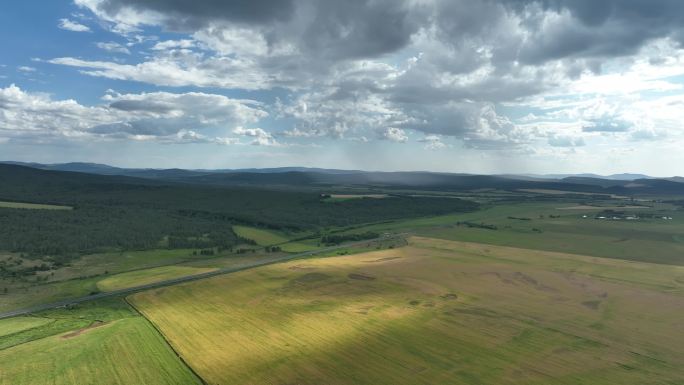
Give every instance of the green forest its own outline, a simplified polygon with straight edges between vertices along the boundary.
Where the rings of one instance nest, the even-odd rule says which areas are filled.
[[[0,249],[39,257],[48,256],[64,259],[87,253],[115,250],[142,250],[162,247],[175,248],[229,248],[241,242],[231,229],[235,223],[280,230],[303,231],[315,231],[330,227],[340,227],[401,218],[426,216],[476,210],[478,205],[473,202],[450,198],[414,197],[397,196],[385,199],[358,199],[326,203],[315,191],[286,191],[266,188],[220,187],[156,182],[142,179],[61,172],[57,173],[14,166],[0,166],[0,201],[69,205],[73,210],[39,210],[8,208],[0,208]]]

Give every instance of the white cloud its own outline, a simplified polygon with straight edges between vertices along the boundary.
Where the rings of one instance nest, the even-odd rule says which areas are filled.
[[[132,58],[127,64],[72,57],[53,58],[50,63],[73,67],[85,75],[141,82],[157,86],[221,88],[231,90],[278,90],[281,99],[272,106],[253,106],[257,111],[270,110],[284,125],[281,135],[312,140],[324,137],[359,141],[371,138],[404,142],[417,133],[427,149],[445,148],[453,140],[463,143],[467,151],[482,150],[536,154],[579,154],[582,149],[612,141],[622,144],[636,140],[679,141],[684,137],[682,107],[684,55],[682,48],[681,6],[675,0],[644,14],[648,1],[619,2],[614,0],[591,2],[518,0],[514,1],[425,0],[326,2],[305,0],[276,2],[253,0],[248,7],[231,2],[216,2],[211,9],[182,3],[146,0],[75,0],[76,4],[91,11],[102,24],[151,50],[142,59]],[[252,138],[254,144],[277,144],[270,132],[250,127],[259,120],[229,126],[238,136]],[[150,43],[148,32],[160,30],[176,32],[175,39]],[[187,126],[183,140],[204,140],[199,131]],[[193,114],[171,102],[174,108],[165,113],[186,117]],[[140,123],[124,122],[119,131],[140,131]],[[181,132],[158,122],[161,131]],[[165,106],[154,105],[144,113],[149,115]]]
[[[442,149],[447,147],[447,146],[438,135],[428,135],[423,138],[417,141],[420,142],[425,143],[424,148],[430,150],[437,150]]]
[[[251,145],[268,146],[276,146],[280,145],[271,134],[260,128],[248,128],[238,127],[233,130],[233,133],[239,135],[253,138]]]
[[[271,77],[267,74],[254,70],[250,63],[237,58],[219,57],[203,60],[200,54],[189,52],[180,52],[173,57],[159,56],[148,61],[134,65],[103,61],[90,61],[67,57],[52,59],[50,63],[80,68],[80,72],[87,75],[112,79],[137,81],[162,86],[168,86],[179,87],[184,86],[234,88],[251,90],[269,88],[271,83]],[[226,76],[226,74],[236,74],[236,76]]]
[[[18,71],[27,73],[36,72],[36,68],[28,66],[21,66],[17,67],[17,69]]]
[[[66,30],[76,32],[89,32],[92,30],[87,26],[79,23],[65,18],[59,20],[58,28]]]
[[[95,44],[99,48],[106,51],[114,53],[120,53],[130,55],[130,53],[129,49],[122,45],[118,43],[114,42],[99,42]]]
[[[408,141],[408,137],[404,130],[398,128],[390,127],[380,133],[380,137],[384,139],[400,143],[404,143]]]
[[[584,138],[580,137],[565,135],[555,135],[548,138],[548,142],[551,146],[556,147],[579,147],[585,145]]]
[[[169,40],[158,42],[152,47],[153,50],[162,51],[172,49],[189,49],[195,47],[195,41],[190,39],[183,39],[181,40]]]
[[[255,123],[267,115],[255,101],[231,99],[221,95],[201,93],[186,93],[178,94],[163,92],[132,94],[120,94],[110,91],[103,98],[104,104],[90,107],[82,105],[73,100],[54,100],[47,94],[25,92],[14,84],[4,89],[0,88],[0,103],[3,107],[0,117],[0,137],[37,142],[43,142],[60,139],[122,139],[176,143],[197,142],[223,144],[235,144],[238,140],[223,136],[212,136],[200,131],[230,133],[231,128],[238,127],[259,142],[275,142],[271,135],[261,129],[243,129],[244,125]]]

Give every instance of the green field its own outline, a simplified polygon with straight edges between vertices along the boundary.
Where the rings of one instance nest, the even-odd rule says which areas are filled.
[[[241,237],[253,240],[260,246],[269,246],[278,245],[282,251],[294,253],[303,252],[315,249],[317,245],[300,242],[290,242],[291,237],[289,237],[281,233],[274,231],[245,226],[237,226],[238,225],[232,227],[236,234]]]
[[[195,384],[201,383],[173,352],[169,346],[146,319],[140,316],[119,299],[87,304],[80,308],[69,310],[64,309],[41,313],[39,317],[18,317],[0,322],[0,384],[14,385],[69,384]]]
[[[622,209],[629,212],[671,216],[673,220],[665,220],[652,218],[635,221],[620,221],[594,220],[597,209],[569,210],[563,208],[577,205],[552,202],[540,203],[498,204],[476,212],[415,219],[358,227],[346,232],[357,232],[374,231],[380,233],[387,231],[409,231],[422,236],[444,239],[578,254],[677,265],[684,265],[684,212],[671,206],[662,204],[650,209]],[[497,226],[496,230],[469,227],[457,224],[465,221]],[[606,202],[607,207],[616,208],[616,202]],[[513,218],[529,218],[529,220],[511,219]]]
[[[11,335],[15,335],[25,331],[40,327],[52,322],[52,320],[46,318],[38,317],[16,317],[12,318],[0,320],[0,338],[6,337]]]
[[[129,299],[156,325],[189,365],[210,384],[624,384],[676,384],[684,382],[684,336],[681,331],[684,308],[684,268],[668,266],[424,238],[412,238],[408,247],[341,257],[301,260],[136,294]]]
[[[0,201],[0,208],[28,209],[47,210],[72,210],[73,208],[69,206],[55,205],[44,204],[24,203],[14,202]]]
[[[130,272],[118,274],[104,279],[97,282],[97,287],[102,291],[112,291],[149,284],[170,279],[186,276],[189,276],[216,270],[211,268],[203,268],[184,266],[165,266],[149,269],[138,270]]]
[[[84,296],[94,292],[113,289],[105,288],[110,282],[115,286],[144,284],[153,281],[181,276],[222,267],[232,267],[272,258],[271,255],[260,253],[246,255],[232,255],[207,257],[192,255],[191,250],[152,250],[142,251],[97,254],[81,257],[71,264],[52,271],[40,272],[35,276],[30,276],[25,279],[11,278],[0,279],[0,311],[12,310],[38,304],[54,302],[65,299]],[[37,277],[47,277],[48,281],[36,281]],[[27,260],[23,264],[35,263],[35,261]],[[9,289],[7,293],[1,292],[5,288]],[[104,280],[105,290],[101,285]]]

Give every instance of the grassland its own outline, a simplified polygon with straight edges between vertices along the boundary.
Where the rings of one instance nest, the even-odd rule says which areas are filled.
[[[361,199],[363,198],[380,199],[386,198],[390,195],[386,194],[331,194],[329,200],[336,201],[340,201],[352,199]]]
[[[36,317],[21,317],[0,321],[0,384],[16,385],[71,384],[200,384],[199,379],[181,362],[168,345],[147,320],[140,316],[121,300],[110,300],[84,305],[80,308],[56,310],[40,314]]]
[[[561,208],[576,206],[576,204],[564,204],[557,202],[497,204],[476,212],[414,219],[356,227],[345,232],[362,232],[409,231],[422,236],[451,240],[561,252],[620,259],[677,265],[684,265],[684,212],[666,204],[655,204],[650,208],[639,208],[619,207],[613,200],[600,203],[607,207],[600,209],[616,209],[642,216],[646,214],[672,216],[673,220],[653,218],[634,221],[604,221],[592,219],[597,212],[596,208],[566,210]],[[496,226],[496,230],[464,226],[464,222]]]
[[[314,244],[294,241],[290,241],[293,237],[280,232],[245,226],[237,226],[238,225],[232,227],[236,234],[241,237],[253,240],[260,246],[272,246],[276,245],[280,247],[282,251],[294,253],[303,252],[315,249],[316,245]],[[299,234],[300,238],[303,234]]]
[[[133,295],[130,301],[157,326],[186,361],[209,383],[236,384],[607,384],[676,384],[684,382],[684,336],[681,332],[684,310],[684,268],[678,267],[424,238],[412,238],[408,247],[333,258],[318,258],[276,265]]]
[[[189,276],[216,270],[212,268],[202,268],[186,266],[165,266],[156,268],[139,270],[118,274],[104,279],[97,282],[98,289],[102,291],[112,291],[149,284],[166,280],[185,276]]]
[[[0,201],[0,208],[28,209],[41,210],[72,210],[73,208],[69,206],[58,205],[40,204],[26,203],[14,202]]]
[[[51,271],[39,272],[34,276],[23,278],[9,278],[0,279],[0,312],[87,295],[91,293],[111,289],[107,288],[110,283],[114,286],[143,284],[164,276],[171,278],[188,273],[207,271],[215,268],[236,266],[273,257],[269,254],[258,253],[246,255],[229,255],[206,257],[193,255],[190,250],[153,250],[147,251],[95,254],[79,258],[70,264]],[[22,265],[35,264],[37,261],[25,260]],[[15,260],[20,257],[12,256]],[[5,294],[4,288],[9,289]]]

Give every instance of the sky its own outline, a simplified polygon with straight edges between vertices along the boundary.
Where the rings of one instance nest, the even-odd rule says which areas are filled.
[[[125,167],[234,168],[296,166],[373,170],[418,170],[478,173],[643,173],[655,176],[684,175],[684,1],[677,0],[387,0],[24,0],[5,3],[0,14],[0,159],[47,163],[86,161]]]

